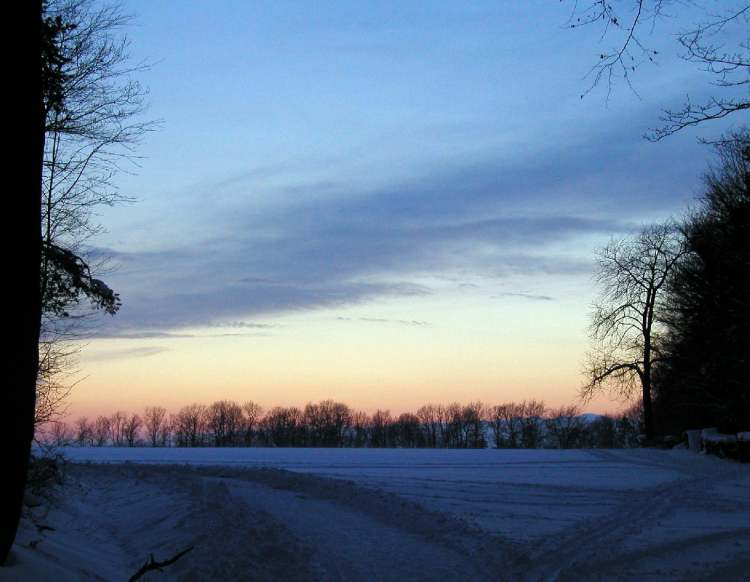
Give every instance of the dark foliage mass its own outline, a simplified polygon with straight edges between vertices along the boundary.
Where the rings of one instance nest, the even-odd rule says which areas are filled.
[[[85,417],[78,419],[72,427],[60,422],[51,423],[45,435],[45,441],[54,446],[122,446],[227,447],[250,446],[290,447],[453,448],[604,448],[637,446],[642,412],[637,405],[618,417],[582,415],[576,406],[549,409],[541,402],[535,400],[490,406],[478,402],[444,405],[426,404],[416,411],[393,415],[387,410],[377,410],[372,415],[354,410],[344,403],[328,400],[308,404],[304,407],[274,407],[265,412],[254,401],[241,404],[230,400],[219,400],[210,405],[194,404],[184,406],[175,413],[169,415],[164,407],[147,407],[142,416],[118,411],[109,416],[99,416],[93,422]]]
[[[611,244],[601,252],[600,271],[601,296],[592,318],[594,348],[588,370],[589,382],[581,392],[587,397],[605,388],[630,396],[641,393],[648,438],[695,429],[712,427],[728,434],[750,430],[750,132],[741,129],[716,143],[719,163],[706,174],[704,193],[693,212],[680,222],[650,226],[631,239]]]
[[[662,431],[670,431],[716,425],[723,433],[750,429],[750,133],[743,131],[718,144],[719,164],[706,175],[706,188],[697,208],[682,226],[687,252],[670,279],[664,311],[668,330],[664,342],[664,351],[669,355],[656,378],[656,403]]]

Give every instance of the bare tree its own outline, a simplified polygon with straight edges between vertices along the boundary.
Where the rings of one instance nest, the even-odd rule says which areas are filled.
[[[38,426],[59,420],[66,412],[66,401],[71,391],[77,382],[75,378],[77,371],[75,367],[75,359],[79,351],[78,347],[65,342],[51,341],[41,341],[39,345],[39,370],[36,387],[36,400],[34,424]]]
[[[345,431],[350,427],[352,414],[348,405],[330,400],[325,400],[316,404],[308,403],[304,409],[303,420],[309,443],[313,446],[339,446],[343,443]]]
[[[418,417],[412,413],[405,412],[399,415],[394,424],[394,429],[395,445],[404,448],[414,448],[421,445],[420,438],[420,423]]]
[[[358,411],[352,414],[352,424],[353,432],[351,440],[352,446],[361,447],[368,445],[369,429],[371,421],[369,417],[364,411]]]
[[[161,426],[161,433],[159,439],[159,446],[169,447],[175,445],[174,439],[175,423],[176,415],[171,413],[163,422]]]
[[[541,426],[546,409],[543,401],[532,400],[524,401],[519,407],[521,430],[521,442],[524,448],[539,448],[542,439]]]
[[[495,406],[490,410],[491,430],[492,428],[497,448],[519,448],[521,440],[522,428],[523,405],[511,402]]]
[[[463,406],[457,402],[453,402],[445,407],[444,412],[446,420],[446,429],[444,435],[445,446],[448,447],[460,448],[465,446],[464,441],[464,423]]]
[[[206,409],[205,405],[197,404],[193,404],[182,407],[175,417],[173,428],[178,446],[188,446],[193,447],[200,446],[204,444]]]
[[[441,404],[435,407],[435,417],[437,421],[437,434],[436,434],[438,446],[443,447],[449,446],[449,435],[450,413],[447,407]]]
[[[332,426],[332,434],[335,434],[336,446],[342,446],[344,442],[345,437],[351,426],[353,413],[351,409],[347,404],[340,402],[334,402],[331,410]]]
[[[391,446],[392,437],[391,430],[393,420],[389,410],[378,410],[372,415],[371,422],[371,443],[373,447],[378,447],[382,448]]]
[[[585,446],[589,448],[614,448],[617,444],[617,439],[618,433],[615,421],[610,415],[603,415],[589,424],[585,433],[588,437],[588,441]]]
[[[75,440],[78,446],[94,446],[94,430],[87,417],[80,417],[75,423]]]
[[[125,430],[127,419],[127,414],[121,411],[116,411],[110,416],[109,421],[110,437],[113,445],[117,447],[124,446],[126,441]]]
[[[45,442],[56,447],[61,447],[68,446],[73,441],[74,436],[69,426],[65,422],[57,420],[50,423],[47,426]]]
[[[579,439],[583,428],[583,424],[580,415],[580,409],[575,405],[561,407],[547,412],[547,417],[545,423],[548,435],[550,436],[554,445],[561,449],[565,449],[574,447]]]
[[[125,420],[122,429],[124,440],[129,447],[134,447],[138,441],[140,428],[142,425],[142,420],[140,416],[136,414],[130,414]]]
[[[212,403],[206,410],[206,426],[214,441],[214,445],[218,447],[227,446],[234,446],[238,444],[239,439],[243,422],[242,409],[236,402],[228,400],[222,400]]]
[[[432,404],[428,404],[421,407],[417,410],[416,414],[421,424],[422,429],[425,434],[426,442],[427,446],[432,447],[437,447],[438,439],[438,434],[439,424],[436,406]]]
[[[55,104],[47,108],[43,188],[43,239],[45,247],[64,247],[80,255],[82,244],[103,230],[95,220],[95,210],[102,205],[109,206],[128,199],[114,187],[112,179],[125,162],[133,159],[133,148],[155,124],[141,119],[145,106],[146,91],[133,76],[145,66],[130,64],[129,43],[122,30],[131,20],[117,4],[99,5],[89,0],[48,0],[45,10],[47,17],[62,22],[55,39],[61,57],[52,64],[54,75],[61,80]],[[45,284],[54,275],[54,256],[44,258],[42,280]],[[55,290],[42,285],[47,294]]]
[[[488,420],[492,432],[495,448],[502,448],[505,442],[504,431],[504,425],[502,413],[502,404],[489,407],[488,412]]]
[[[265,416],[263,420],[263,426],[267,434],[267,441],[274,446],[293,446],[301,444],[301,440],[303,416],[303,412],[298,407],[273,407]]]
[[[589,354],[586,371],[589,381],[579,392],[584,401],[588,401],[600,390],[611,390],[623,397],[631,398],[639,387],[643,405],[646,437],[651,440],[655,435],[651,399],[653,368],[664,360],[659,345],[663,322],[659,315],[665,285],[671,272],[684,253],[683,242],[672,223],[647,226],[634,238],[611,242],[599,254],[597,279],[600,289],[599,299],[593,309],[590,334],[595,346]]]
[[[711,3],[708,9],[690,2],[691,8],[702,8],[703,16],[680,31],[676,36],[678,53],[682,59],[696,65],[707,74],[716,94],[699,103],[693,103],[689,97],[681,108],[664,110],[661,119],[662,125],[646,136],[652,140],[659,140],[683,129],[750,109],[750,97],[746,89],[750,83],[750,39],[747,32],[750,21],[750,3],[743,1],[720,3]],[[675,3],[659,0],[590,0],[586,2],[576,2],[570,24],[571,28],[589,25],[602,26],[602,39],[613,39],[612,48],[600,52],[596,63],[590,71],[591,83],[585,94],[603,83],[609,96],[617,79],[624,81],[635,92],[632,76],[642,64],[657,63],[659,55],[648,40],[658,21],[674,15],[676,10],[685,10],[687,6],[675,7]],[[675,10],[665,11],[668,4]]]
[[[246,446],[252,446],[254,438],[259,426],[263,413],[263,408],[258,404],[252,401],[247,401],[241,406],[244,414],[244,438]]]
[[[113,314],[119,309],[119,297],[98,278],[105,262],[87,250],[89,241],[103,230],[96,218],[97,209],[130,199],[114,187],[113,178],[126,162],[134,161],[133,149],[154,123],[142,120],[146,92],[134,77],[144,66],[130,64],[127,39],[122,30],[131,20],[117,4],[100,4],[90,0],[47,0],[44,5],[45,20],[50,30],[49,46],[54,47],[54,58],[46,59],[43,75],[47,82],[45,110],[45,135],[41,197],[41,226],[42,252],[40,286],[42,294],[41,365],[37,392],[49,410],[64,406],[64,399],[76,383],[71,380],[78,348],[68,342],[80,337],[82,317],[100,310]],[[44,367],[53,355],[54,366]]]
[[[483,420],[486,412],[485,407],[479,400],[465,405],[462,410],[463,446],[470,448],[484,448],[486,445]]]
[[[106,445],[110,439],[111,431],[111,423],[108,417],[100,415],[95,421],[92,428],[93,440],[93,444],[100,447]]]
[[[165,408],[157,406],[148,407],[144,410],[143,421],[147,438],[151,442],[152,447],[156,447],[164,443],[163,434],[163,428],[167,420],[167,412]]]

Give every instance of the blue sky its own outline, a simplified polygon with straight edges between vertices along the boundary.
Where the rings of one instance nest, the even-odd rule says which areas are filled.
[[[539,396],[566,401],[574,397],[585,344],[586,313],[591,300],[594,250],[613,236],[622,236],[646,222],[682,212],[697,194],[710,152],[697,138],[715,136],[724,126],[706,126],[655,144],[641,138],[665,107],[678,106],[688,94],[701,97],[709,91],[703,74],[675,57],[674,35],[690,19],[671,17],[657,26],[651,39],[662,55],[657,66],[639,68],[634,80],[638,96],[621,83],[608,98],[602,87],[581,99],[590,83],[585,73],[616,38],[600,38],[600,28],[567,29],[572,2],[397,2],[372,5],[348,2],[128,2],[124,7],[137,17],[128,31],[134,59],[154,63],[139,79],[150,89],[148,117],[163,120],[161,129],[149,135],[137,153],[143,156],[136,171],[117,178],[122,192],[137,198],[137,203],[108,210],[101,217],[109,232],[96,242],[116,267],[108,279],[124,299],[121,313],[101,327],[84,355],[84,368],[91,376],[79,402],[114,384],[120,397],[132,389],[126,380],[111,378],[112,361],[159,371],[197,353],[246,359],[262,351],[274,363],[295,346],[331,338],[330,350],[317,350],[320,383],[291,374],[279,379],[270,367],[252,377],[257,400],[301,397],[294,387],[310,383],[305,397],[347,396],[364,404],[376,401],[374,388],[358,376],[336,375],[353,339],[378,332],[369,355],[381,359],[376,345],[409,342],[408,354],[435,345],[434,356],[416,371],[397,356],[381,366],[405,371],[387,379],[391,390],[420,384],[457,352],[480,388],[465,397],[507,399]],[[466,336],[482,344],[481,353],[503,353],[517,385],[491,392],[498,370],[466,355]],[[565,363],[542,378],[519,371],[531,354],[512,351],[513,337],[529,337],[537,358]],[[222,388],[207,380],[194,397],[207,399]],[[236,377],[224,384],[240,391]],[[209,366],[194,377],[216,373]]]

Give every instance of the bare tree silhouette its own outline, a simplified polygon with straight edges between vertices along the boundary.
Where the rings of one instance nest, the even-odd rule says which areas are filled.
[[[652,439],[655,435],[652,408],[652,384],[653,368],[663,360],[660,342],[663,323],[659,310],[669,276],[684,252],[683,244],[674,225],[667,223],[645,227],[635,238],[611,242],[600,252],[598,278],[600,297],[593,310],[590,333],[595,346],[589,354],[586,372],[590,381],[581,389],[581,397],[587,402],[598,391],[610,389],[625,397],[631,397],[640,386],[643,406],[646,437]]]

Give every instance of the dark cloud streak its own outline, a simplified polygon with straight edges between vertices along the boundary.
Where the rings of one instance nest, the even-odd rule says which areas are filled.
[[[590,259],[560,254],[552,249],[581,237],[624,234],[637,226],[637,213],[659,208],[674,196],[673,192],[655,192],[646,172],[662,163],[657,148],[650,157],[641,157],[645,144],[624,143],[609,134],[577,147],[551,149],[536,158],[510,161],[488,160],[452,168],[436,167],[432,174],[382,187],[368,188],[367,179],[360,179],[360,187],[343,195],[317,195],[313,185],[306,196],[295,196],[270,208],[232,207],[219,220],[196,230],[203,233],[200,240],[175,241],[173,247],[113,255],[120,268],[112,281],[125,302],[121,312],[101,333],[126,337],[157,337],[183,327],[216,325],[245,327],[240,318],[356,304],[377,298],[429,294],[432,290],[414,282],[430,276],[480,274],[484,277],[578,275],[592,271]],[[242,188],[243,176],[227,179],[221,187]],[[546,296],[529,294],[528,299],[546,300]],[[270,324],[249,324],[245,326],[263,328]],[[633,176],[632,169],[639,164],[640,174]]]

